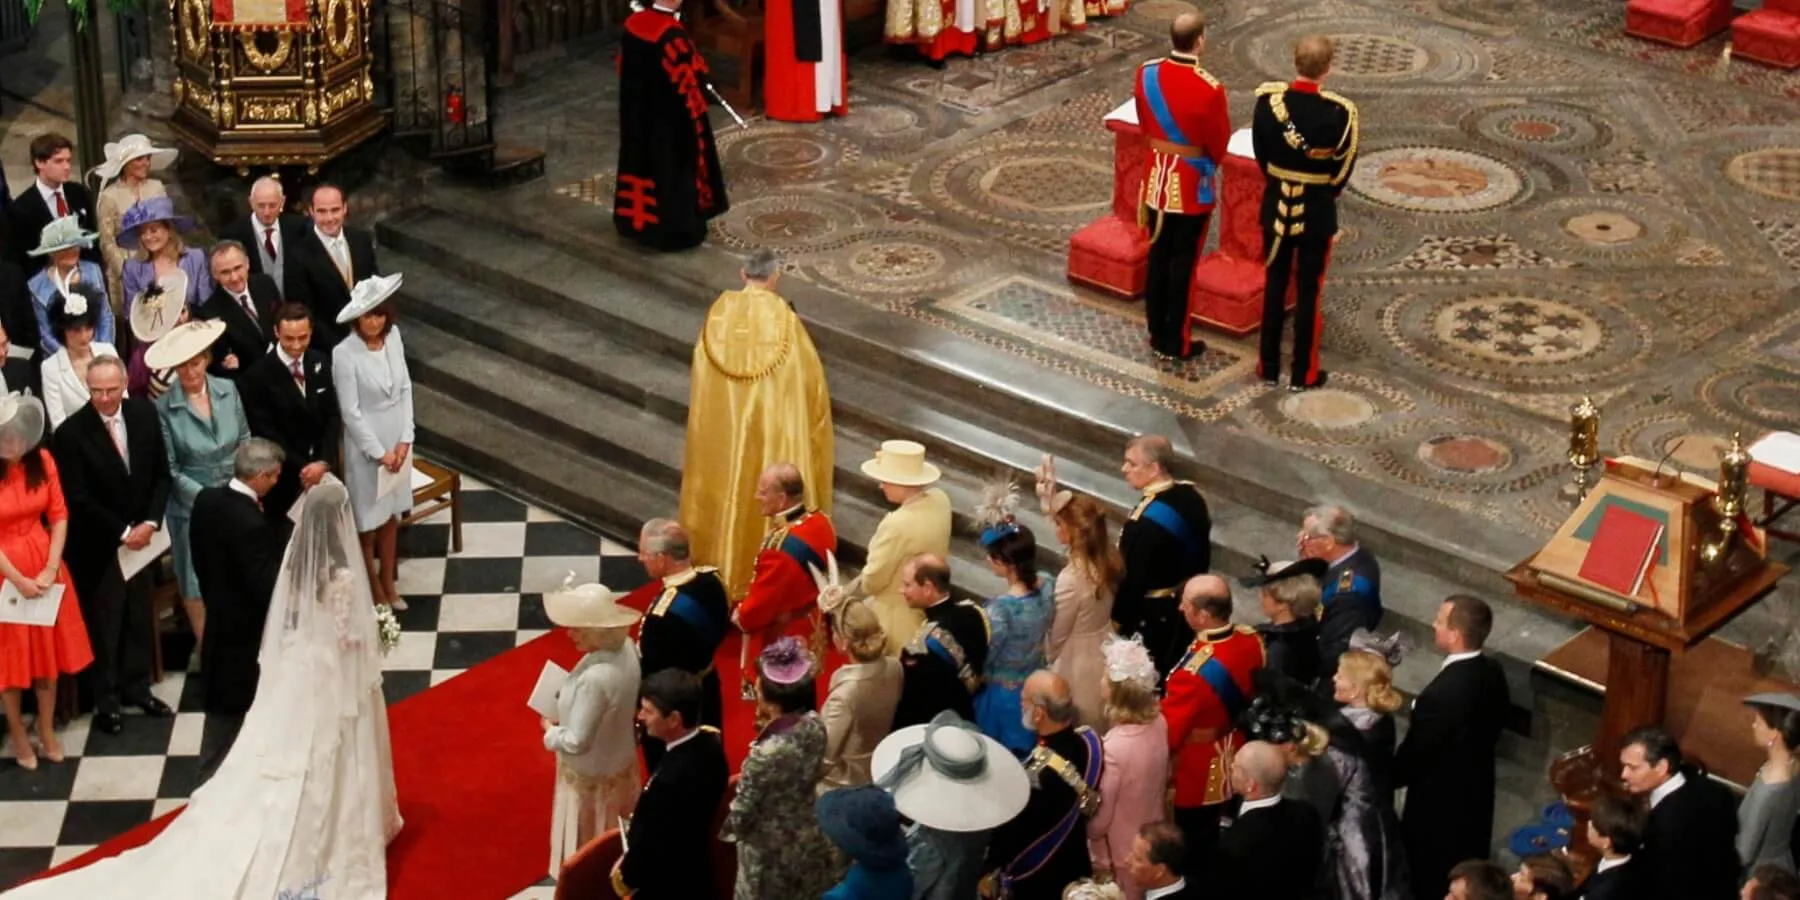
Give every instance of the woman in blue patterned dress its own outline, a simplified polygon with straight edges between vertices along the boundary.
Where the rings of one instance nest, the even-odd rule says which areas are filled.
[[[1030,530],[1008,518],[984,531],[981,540],[993,572],[1007,580],[1008,590],[984,604],[992,627],[983,688],[975,701],[976,721],[982,731],[1022,757],[1036,745],[1036,732],[1023,722],[1020,698],[1025,679],[1046,665],[1045,645],[1054,610],[1054,584],[1049,574],[1036,569],[1036,542]]]

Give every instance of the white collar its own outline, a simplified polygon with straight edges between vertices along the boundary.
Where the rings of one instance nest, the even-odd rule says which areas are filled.
[[[124,408],[122,404],[119,409],[110,415],[100,413],[96,407],[95,412],[102,418],[104,422],[110,423],[116,421],[123,425],[122,413]]]
[[[279,214],[275,223],[265,224],[253,214],[252,219],[254,226],[254,230],[260,237],[272,235],[278,242],[281,235],[280,223],[281,225]]]
[[[1360,549],[1360,545],[1353,545],[1350,549],[1335,559],[1328,562],[1329,567],[1335,567],[1343,563],[1357,553]]]
[[[1630,861],[1631,857],[1629,854],[1617,857],[1604,857],[1598,861],[1594,873],[1596,875],[1617,867],[1624,865]]]
[[[1476,650],[1451,654],[1447,655],[1440,666],[1440,671],[1453,664],[1479,657],[1481,654],[1481,650]]]
[[[234,477],[228,483],[229,489],[255,500],[259,503],[261,498],[257,496],[254,490],[238,479]]]
[[[329,246],[336,242],[342,241],[344,236],[341,227],[339,232],[336,236],[328,235],[321,230],[315,225],[313,229],[316,235],[323,244]]]
[[[291,368],[295,362],[303,362],[301,358],[290,357],[285,351],[284,347],[280,344],[276,343],[274,348],[279,360],[282,362],[284,368]]]
[[[1147,889],[1144,893],[1144,900],[1155,900],[1179,892],[1185,888],[1185,878],[1178,878],[1175,882],[1164,887]]]
[[[700,733],[701,728],[694,728],[681,737],[672,741],[666,742],[664,749],[665,754],[691,739]]]
[[[1672,777],[1656,788],[1650,793],[1649,805],[1653,809],[1666,798],[1686,784],[1684,773],[1677,772]]]
[[[54,218],[55,212],[55,204],[54,199],[57,192],[66,190],[66,182],[63,186],[53,187],[46,184],[39,178],[33,178],[41,195]],[[65,193],[65,203],[68,201]],[[75,212],[71,207],[71,213]]]
[[[1277,794],[1272,796],[1253,800],[1245,800],[1242,804],[1237,816],[1238,820],[1248,813],[1260,809],[1270,808],[1282,801],[1282,796]]]

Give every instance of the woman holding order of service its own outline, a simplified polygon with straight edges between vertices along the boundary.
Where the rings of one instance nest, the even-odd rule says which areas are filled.
[[[412,492],[408,476],[414,432],[412,386],[400,334],[389,300],[403,283],[401,274],[368,277],[354,286],[350,299],[336,318],[338,324],[355,323],[348,334],[332,351],[332,374],[342,416],[344,479],[350,491],[365,562],[377,601],[400,611],[407,609],[396,588],[398,519],[412,509]],[[403,480],[386,493],[382,493],[382,470]]]
[[[42,362],[40,374],[44,403],[50,429],[55,430],[69,416],[90,401],[86,378],[89,362],[100,356],[118,356],[112,345],[95,340],[96,309],[107,302],[104,294],[89,285],[71,285],[68,292],[53,302],[49,310],[54,329],[64,345]]]
[[[194,500],[202,488],[227,484],[233,477],[235,450],[251,436],[237,388],[230,380],[208,376],[212,347],[226,329],[223,321],[193,321],[174,328],[145,353],[145,362],[152,370],[175,369],[177,384],[155,401],[173,481],[165,514],[177,583],[197,643],[203,637],[205,613],[189,541],[189,528]]]

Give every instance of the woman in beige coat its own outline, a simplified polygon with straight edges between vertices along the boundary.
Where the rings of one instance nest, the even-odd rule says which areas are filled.
[[[1058,541],[1067,547],[1068,564],[1055,579],[1055,611],[1046,642],[1046,655],[1055,671],[1069,683],[1079,723],[1103,732],[1107,723],[1102,711],[1101,687],[1106,669],[1101,644],[1112,631],[1110,619],[1115,590],[1124,568],[1117,546],[1109,539],[1104,508],[1091,497],[1057,494],[1049,503]]]
[[[898,660],[885,655],[886,637],[874,609],[864,602],[850,602],[830,616],[834,644],[852,660],[834,672],[822,716],[828,733],[823,775],[817,787],[820,794],[839,788],[871,784],[870,758],[876,746],[891,730],[903,683],[902,667]]]

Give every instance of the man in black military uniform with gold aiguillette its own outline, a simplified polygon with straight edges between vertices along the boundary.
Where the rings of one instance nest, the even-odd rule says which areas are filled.
[[[1297,280],[1293,355],[1288,389],[1298,392],[1324,385],[1327,374],[1319,365],[1318,343],[1323,324],[1319,296],[1338,226],[1336,201],[1354,166],[1358,143],[1358,113],[1351,101],[1321,87],[1333,59],[1333,44],[1327,36],[1311,35],[1298,40],[1294,53],[1297,77],[1292,83],[1270,82],[1257,88],[1252,131],[1256,159],[1266,178],[1261,217],[1267,256],[1259,374],[1266,384],[1278,385],[1285,302],[1291,278]]]

